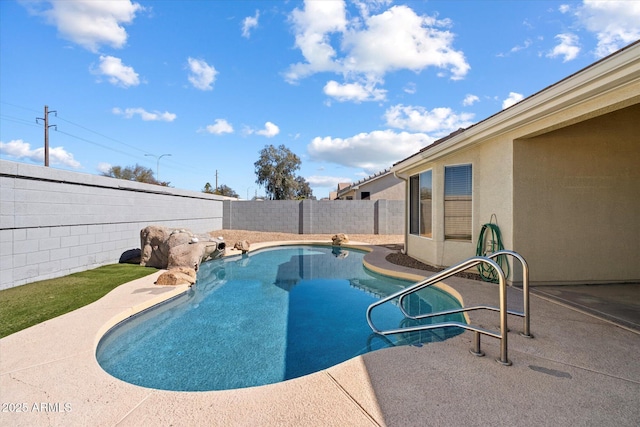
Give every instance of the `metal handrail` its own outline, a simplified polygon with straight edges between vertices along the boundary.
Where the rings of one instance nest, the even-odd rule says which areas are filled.
[[[502,255],[509,255],[520,261],[522,268],[522,279],[523,301],[523,313],[515,312],[508,312],[511,314],[523,317],[523,331],[519,335],[529,338],[534,338],[530,331],[530,310],[529,287],[529,270],[527,262],[521,255],[516,252],[508,250],[501,250],[494,253],[486,255],[486,257],[491,259],[496,258]]]
[[[471,352],[477,355],[484,355],[480,350],[480,334],[485,334],[501,340],[500,359],[495,360],[504,365],[511,365],[508,356],[507,333],[507,310],[506,279],[503,270],[494,260],[487,257],[475,256],[460,263],[388,296],[369,305],[366,312],[367,321],[373,332],[382,335],[388,335],[406,332],[414,332],[444,327],[458,327],[475,332],[475,349]],[[382,331],[376,328],[371,319],[371,312],[375,307],[397,298],[402,298],[406,295],[416,292],[451,276],[481,263],[485,263],[494,268],[498,274],[499,283],[499,291],[500,333],[458,322],[444,322],[435,324],[401,328]],[[429,317],[466,311],[466,308],[451,310],[431,314]],[[498,309],[486,307],[486,308],[498,311]]]
[[[529,287],[529,274],[528,265],[522,256],[515,252],[507,250],[502,250],[491,254],[485,255],[486,258],[493,259],[503,255],[510,255],[519,260],[522,265],[523,283],[523,312],[517,311],[507,310],[507,314],[523,317],[523,331],[519,334],[528,338],[534,338],[530,331],[530,324]],[[495,307],[482,305],[478,306],[467,307],[460,309],[439,312],[414,316],[408,313],[404,308],[403,302],[405,297],[414,292],[409,292],[399,297],[398,305],[404,316],[411,319],[418,320],[438,316],[483,309],[493,311],[500,311]]]

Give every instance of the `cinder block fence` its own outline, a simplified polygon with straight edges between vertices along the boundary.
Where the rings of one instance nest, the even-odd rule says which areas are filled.
[[[188,228],[198,233],[222,228],[222,197],[105,177],[0,160],[0,290],[35,281],[56,277],[117,262],[124,251],[140,247],[139,231],[148,225]]]
[[[184,228],[200,233],[222,229],[237,229],[305,234],[402,234],[404,229],[404,202],[395,200],[359,201],[237,201],[214,195],[44,167],[0,160],[0,290],[118,262],[123,252],[140,247],[139,234],[141,229],[149,225]]]
[[[404,234],[404,202],[397,200],[330,200],[272,201],[247,201],[225,200],[223,204],[223,229],[237,229],[259,231],[281,232],[301,234],[331,234],[340,233],[363,234]]]

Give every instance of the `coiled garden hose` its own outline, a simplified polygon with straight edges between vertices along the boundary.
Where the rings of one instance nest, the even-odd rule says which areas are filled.
[[[476,256],[485,256],[504,249],[500,230],[496,224],[488,223],[483,225],[479,235],[476,252]],[[483,263],[477,265],[480,276],[484,281],[496,283],[498,282],[498,274],[494,268]],[[505,277],[509,277],[509,264],[506,255],[500,255],[495,260],[503,270]]]

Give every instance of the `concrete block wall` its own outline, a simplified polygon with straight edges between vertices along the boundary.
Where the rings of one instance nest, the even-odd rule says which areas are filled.
[[[52,278],[117,262],[124,251],[140,247],[139,231],[148,225],[187,228],[198,234],[222,228],[223,198],[212,195],[110,178],[0,160],[0,290],[35,281]]]
[[[337,233],[366,234],[404,234],[404,201],[396,200],[337,200],[267,201],[259,201],[225,200],[223,211],[223,228],[228,229],[279,232],[301,234],[333,234]]]
[[[223,202],[223,228],[227,229],[290,233],[301,234],[300,223],[300,201],[234,201],[228,200]]]
[[[310,214],[309,223],[304,224],[305,234],[331,234],[340,233],[363,234],[375,234],[374,218],[376,202],[368,200],[347,200],[319,201],[305,200],[303,203],[303,211],[306,207]]]

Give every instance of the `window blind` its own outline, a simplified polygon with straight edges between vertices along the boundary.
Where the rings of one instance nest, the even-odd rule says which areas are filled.
[[[472,236],[472,165],[465,165],[445,167],[445,187],[444,210],[445,239],[466,240],[471,240]]]

